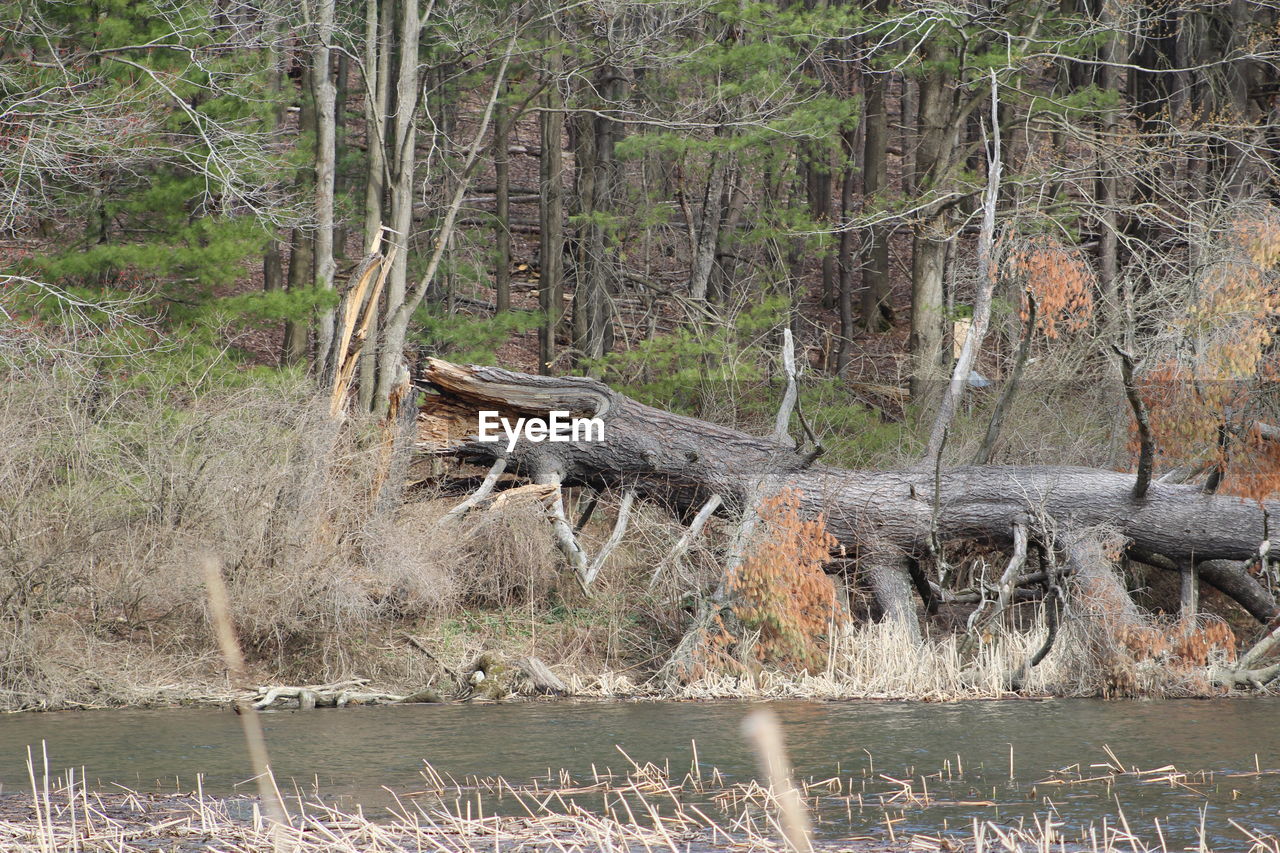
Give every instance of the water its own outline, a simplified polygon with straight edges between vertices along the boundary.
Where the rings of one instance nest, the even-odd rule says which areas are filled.
[[[1280,833],[1280,772],[1280,756],[1280,699],[1120,702],[1065,700],[960,703],[775,703],[798,776],[825,779],[838,776],[866,799],[899,789],[879,774],[911,781],[916,794],[926,785],[937,804],[903,809],[896,833],[966,829],[975,818],[1008,824],[1051,812],[1070,828],[1106,818],[1114,827],[1117,797],[1135,834],[1155,840],[1154,820],[1159,820],[1170,850],[1194,844],[1201,818],[1214,848],[1247,850],[1246,839],[1229,821],[1268,833]],[[677,781],[691,766],[693,740],[705,775],[715,766],[732,782],[755,776],[754,761],[739,733],[739,723],[754,704],[661,702],[403,706],[266,713],[263,717],[272,763],[282,786],[371,807],[389,804],[392,794],[421,790],[423,761],[458,779],[499,775],[520,783],[562,768],[589,779],[593,769],[623,772],[630,766],[619,747],[635,762],[668,763]],[[172,792],[193,789],[197,773],[209,793],[253,793],[239,723],[232,713],[209,708],[14,715],[0,718],[0,792],[27,790],[26,755],[32,746],[40,769],[42,741],[46,742],[50,769],[82,768],[90,784]],[[1076,764],[1083,777],[1106,775],[1088,765],[1108,762],[1107,746],[1125,767],[1147,770],[1174,764],[1181,772],[1211,771],[1213,776],[1186,778],[1186,786],[1124,777],[1114,784],[1054,785],[1045,782],[1052,771]],[[821,800],[819,833],[830,838],[887,835],[883,812],[832,795]]]

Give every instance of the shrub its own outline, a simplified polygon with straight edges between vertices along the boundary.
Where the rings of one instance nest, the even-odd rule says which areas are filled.
[[[747,630],[760,632],[755,652],[761,661],[813,671],[824,667],[830,633],[837,616],[834,588],[822,569],[837,541],[826,529],[823,517],[805,521],[801,516],[799,491],[786,489],[764,500],[759,511],[761,531],[746,558],[728,575],[727,584],[731,597],[733,613]]]

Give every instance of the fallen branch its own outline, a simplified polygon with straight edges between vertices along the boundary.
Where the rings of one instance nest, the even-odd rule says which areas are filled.
[[[487,497],[493,490],[496,483],[505,471],[508,458],[504,455],[498,457],[494,462],[485,478],[473,494],[453,508],[442,517],[442,522],[460,519]]]
[[[1257,565],[1254,558],[1244,562],[1228,560],[1205,560],[1197,563],[1198,577],[1240,604],[1250,615],[1263,624],[1268,624],[1280,614],[1280,608],[1272,594],[1248,572],[1251,565]],[[1168,557],[1131,545],[1127,550],[1129,556],[1138,561],[1169,572],[1180,571],[1176,562]]]
[[[529,690],[536,694],[562,696],[568,696],[571,692],[566,684],[539,658],[530,656],[522,658],[516,660],[515,664],[527,680]]]
[[[557,475],[544,473],[540,476],[535,476],[535,481],[540,485],[554,486],[554,495],[549,508],[555,544],[569,563],[584,593],[590,594],[588,574],[589,566],[586,552],[579,542],[565,512],[562,483],[561,478]]]
[[[283,700],[295,700],[301,710],[313,709],[319,707],[344,707],[349,704],[386,704],[402,702],[405,697],[397,694],[359,689],[368,683],[364,678],[330,684],[299,686],[280,686],[259,688],[251,706],[257,711],[270,707]]]
[[[1013,525],[1013,533],[1014,551],[1007,566],[1000,579],[996,608],[991,618],[999,618],[1007,608],[1013,594],[1015,580],[1025,564],[1028,550],[1028,533],[1026,524],[1021,521],[1015,521]]]
[[[1264,635],[1262,639],[1240,657],[1233,667],[1215,666],[1211,668],[1211,678],[1214,684],[1232,689],[1243,687],[1250,687],[1260,689],[1280,676],[1280,661],[1265,667],[1257,666],[1263,659],[1272,654],[1280,643],[1280,627],[1276,627]]]

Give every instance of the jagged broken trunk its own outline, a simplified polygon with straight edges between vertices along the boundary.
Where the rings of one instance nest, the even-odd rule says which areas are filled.
[[[844,549],[866,569],[877,601],[888,616],[914,620],[912,562],[931,555],[931,544],[970,537],[1007,544],[1021,525],[1035,541],[1052,544],[1079,575],[1099,571],[1096,560],[1073,554],[1072,544],[1080,532],[1110,528],[1146,561],[1177,572],[1200,566],[1199,579],[1217,586],[1262,622],[1278,615],[1274,599],[1246,568],[1266,537],[1267,516],[1280,506],[1202,492],[1194,487],[1153,483],[1142,499],[1133,499],[1134,475],[1106,470],[1063,466],[969,466],[940,469],[850,470],[822,465],[776,441],[643,405],[592,379],[542,377],[486,367],[464,367],[432,359],[421,378],[430,390],[420,418],[424,448],[486,464],[506,456],[506,470],[538,483],[630,490],[687,518],[715,494],[723,498],[720,513],[739,514],[755,497],[788,487],[799,491],[805,513],[825,516],[827,527]],[[477,441],[479,412],[492,410],[514,422],[520,417],[546,419],[553,410],[603,420],[603,440],[558,443],[521,440],[507,453],[507,443]],[[929,595],[917,572],[915,588]]]

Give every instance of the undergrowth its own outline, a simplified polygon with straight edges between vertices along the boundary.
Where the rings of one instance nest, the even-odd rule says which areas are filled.
[[[222,564],[234,623],[249,660],[252,678],[262,683],[325,683],[359,676],[407,693],[430,684],[451,692],[451,676],[470,654],[493,647],[589,669],[618,668],[656,652],[650,637],[678,622],[675,585],[692,584],[682,564],[648,598],[630,593],[656,550],[669,548],[679,528],[650,517],[643,536],[615,555],[599,594],[586,602],[566,581],[538,507],[514,502],[501,513],[476,513],[448,532],[437,523],[452,502],[424,492],[405,496],[386,474],[385,426],[373,420],[332,421],[306,378],[272,373],[272,379],[229,383],[171,370],[148,373],[140,360],[127,374],[112,374],[91,363],[65,362],[59,369],[12,373],[0,396],[0,707],[41,709],[143,704],[225,696],[229,686],[209,627],[199,560],[208,554]]]
[[[409,438],[370,418],[331,419],[308,378],[287,373],[253,375],[226,368],[182,370],[171,353],[151,371],[145,358],[131,360],[128,369],[70,358],[38,370],[11,370],[0,399],[0,709],[98,707],[224,698],[230,688],[208,621],[199,561],[208,554],[222,564],[235,624],[257,683],[314,684],[364,677],[394,693],[430,687],[450,696],[463,667],[481,653],[541,656],[586,696],[667,690],[648,681],[681,642],[701,599],[719,582],[733,525],[714,521],[684,558],[666,560],[683,527],[659,507],[637,506],[624,543],[612,554],[589,599],[580,593],[553,544],[543,510],[533,497],[445,524],[441,516],[459,500],[426,489],[405,493],[386,469],[388,439],[406,450]],[[1044,643],[1044,614],[1003,626],[970,650],[949,633],[914,645],[893,626],[859,623],[822,569],[834,543],[820,519],[804,519],[794,491],[766,500],[756,539],[727,583],[732,603],[708,640],[712,652],[676,695],[779,695],[955,698],[1006,693],[1008,675]],[[1204,673],[1234,638],[1216,621],[1176,626],[1142,614],[1119,621],[1096,590],[1069,595],[1054,652],[1022,681],[1024,691],[1096,695],[1202,694],[1210,691]],[[609,534],[615,511],[607,495],[581,538],[592,553]],[[1091,559],[1110,561],[1100,547]]]

